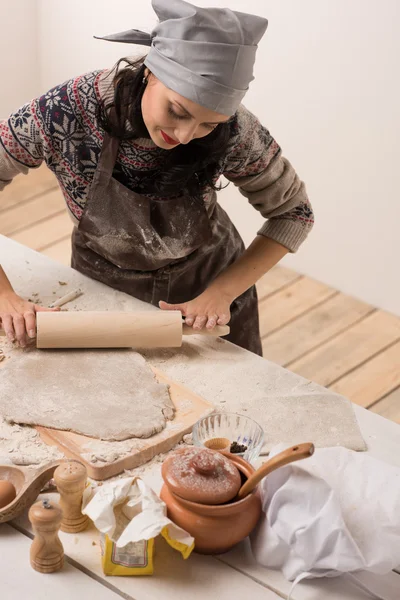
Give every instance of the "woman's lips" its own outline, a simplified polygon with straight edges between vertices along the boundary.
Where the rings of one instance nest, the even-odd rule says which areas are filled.
[[[179,144],[179,142],[168,136],[164,131],[160,130],[163,138],[167,143],[171,145],[175,145]]]

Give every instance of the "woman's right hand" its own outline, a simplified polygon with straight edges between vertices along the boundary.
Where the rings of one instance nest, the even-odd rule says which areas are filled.
[[[28,301],[20,297],[14,291],[8,290],[0,294],[0,323],[7,337],[11,341],[17,341],[21,347],[25,347],[29,339],[36,338],[36,313],[40,311],[56,311],[60,308],[46,308]]]

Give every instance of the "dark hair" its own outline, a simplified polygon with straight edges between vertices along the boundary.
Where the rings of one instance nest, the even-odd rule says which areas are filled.
[[[226,155],[233,129],[234,117],[227,122],[220,124],[205,137],[195,139],[186,145],[179,145],[166,152],[161,164],[143,179],[140,190],[143,193],[152,193],[163,196],[172,196],[184,193],[199,200],[207,186],[217,191],[222,188],[216,186],[216,181],[222,170],[223,159]],[[150,138],[142,116],[141,101],[146,85],[143,81],[145,70],[144,57],[134,61],[124,58],[119,61],[111,73],[113,73],[114,96],[113,101],[107,103],[103,101],[98,108],[97,117],[102,128],[112,136],[124,140],[133,140],[139,138]],[[125,67],[119,70],[120,63],[126,63]]]

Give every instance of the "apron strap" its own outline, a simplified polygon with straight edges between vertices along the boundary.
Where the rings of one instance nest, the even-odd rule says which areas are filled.
[[[120,140],[114,137],[111,137],[106,131],[105,133],[99,159],[98,165],[93,178],[92,186],[98,185],[100,177],[102,179],[103,185],[108,183],[111,179],[118,154],[120,144]]]

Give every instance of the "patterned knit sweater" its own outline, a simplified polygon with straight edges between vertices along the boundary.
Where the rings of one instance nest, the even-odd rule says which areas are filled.
[[[72,219],[76,225],[82,216],[101,150],[104,132],[97,123],[96,112],[99,102],[112,96],[109,71],[96,71],[75,78],[54,88],[44,95],[24,105],[6,120],[0,122],[0,191],[19,173],[27,173],[28,169],[38,167],[44,161],[57,178]],[[228,154],[222,162],[219,175],[223,175],[235,184],[252,205],[262,214],[266,221],[258,233],[276,240],[294,253],[304,240],[313,224],[313,213],[303,184],[288,161],[282,155],[279,146],[254,115],[241,105],[234,118]],[[121,142],[113,175],[131,189],[135,189],[144,175],[155,168],[166,150],[159,149],[149,138]],[[203,197],[206,207],[212,204],[214,190],[205,188]]]

